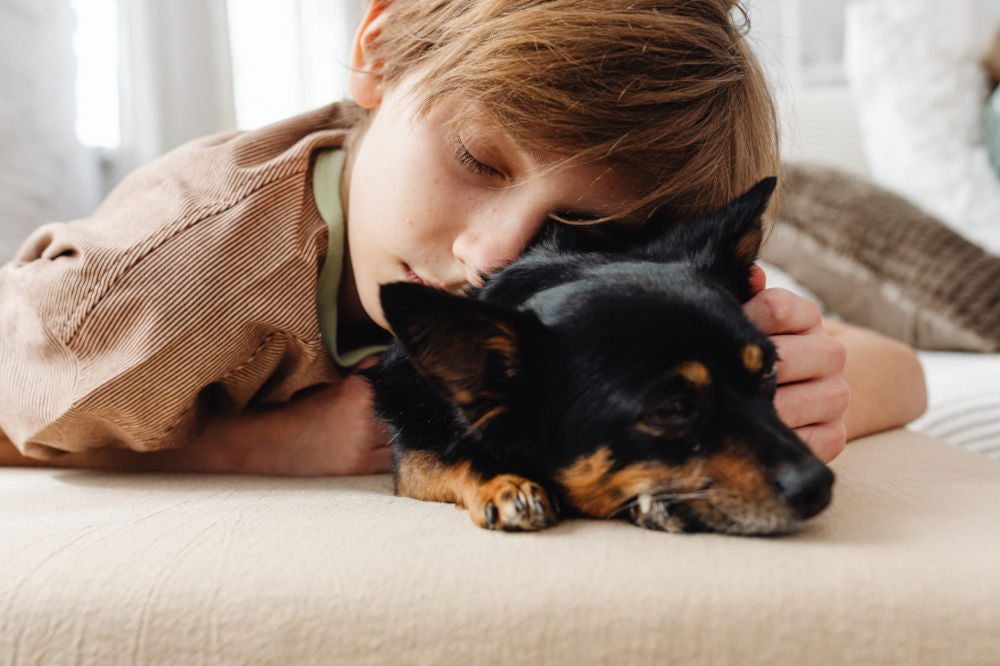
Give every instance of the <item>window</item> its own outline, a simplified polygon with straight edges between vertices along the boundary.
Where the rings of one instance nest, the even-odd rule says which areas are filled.
[[[839,86],[846,83],[842,62],[845,20],[843,16],[848,0],[756,0],[748,3],[752,29],[751,39],[776,91],[798,92],[804,87]]]
[[[167,3],[163,0],[134,0],[127,8],[117,0],[70,0],[78,21],[73,44],[77,58],[77,136],[84,145],[116,149],[123,143],[123,124],[129,128],[125,142],[154,140],[138,133],[160,132],[166,149],[192,135],[221,130],[226,114],[218,109],[234,108],[237,127],[250,129],[345,97],[350,37],[361,10],[361,0],[213,0],[213,10],[195,0]],[[183,126],[193,110],[202,107],[201,117],[219,118],[218,126],[191,122],[190,132]],[[222,53],[203,43],[186,43],[193,39],[216,42]],[[217,100],[187,93],[210,90]],[[200,32],[182,29],[197,20]],[[181,92],[186,99],[179,109],[176,98]],[[203,66],[189,62],[196,57]],[[226,83],[213,77],[226,76]]]
[[[279,0],[268,2],[257,0],[228,0],[227,4],[237,124],[242,128],[254,128],[340,99],[345,96],[348,67],[348,39],[354,12],[349,11],[350,0]]]
[[[76,93],[77,116],[76,134],[83,145],[113,148],[120,144],[120,106],[118,73],[119,61],[119,42],[118,35],[119,17],[117,0],[72,0],[71,4],[76,15],[77,25],[74,37],[74,48],[77,60]]]

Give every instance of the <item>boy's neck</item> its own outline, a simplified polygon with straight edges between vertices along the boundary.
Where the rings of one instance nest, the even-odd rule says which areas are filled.
[[[337,350],[349,350],[374,344],[387,344],[391,338],[390,334],[369,318],[361,304],[345,240],[344,260],[338,298]]]
[[[350,325],[355,326],[367,324],[374,324],[365,311],[361,302],[351,262],[348,244],[345,232],[343,259],[341,278],[338,290],[338,300],[337,305],[338,319],[341,325]]]

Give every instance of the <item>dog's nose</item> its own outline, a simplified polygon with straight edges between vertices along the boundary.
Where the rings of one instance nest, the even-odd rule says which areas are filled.
[[[775,481],[778,496],[791,508],[796,512],[798,519],[805,520],[821,512],[830,502],[834,476],[827,466],[817,461],[810,461],[803,464],[793,464],[787,463],[778,468]]]

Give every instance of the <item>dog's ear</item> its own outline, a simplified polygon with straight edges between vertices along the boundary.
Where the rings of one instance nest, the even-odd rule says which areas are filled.
[[[647,240],[646,251],[667,260],[685,258],[714,275],[742,302],[750,297],[749,283],[750,269],[757,259],[763,238],[762,217],[777,183],[775,176],[762,180],[741,196],[726,205],[687,224],[671,225],[651,220],[652,229],[660,228],[656,236]]]
[[[405,283],[381,285],[380,298],[386,319],[414,365],[427,379],[441,397],[456,408],[472,432],[480,434],[489,423],[509,409],[510,388],[522,369],[521,337],[524,327],[531,324],[526,315],[491,304],[420,285]]]

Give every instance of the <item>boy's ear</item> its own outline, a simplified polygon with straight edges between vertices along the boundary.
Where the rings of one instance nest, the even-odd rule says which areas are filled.
[[[660,230],[656,236],[647,240],[646,251],[665,259],[687,258],[719,279],[743,302],[750,297],[749,279],[751,267],[757,259],[763,238],[762,216],[776,187],[777,178],[769,177],[760,181],[744,194],[720,208],[692,222],[682,225],[656,224],[655,220],[651,221],[652,228]]]
[[[356,33],[352,44],[351,71],[349,75],[349,88],[352,98],[361,106],[368,109],[375,108],[381,103],[383,92],[383,78],[375,72],[384,64],[374,58],[373,47],[380,37],[387,19],[390,0],[371,0]]]
[[[479,433],[492,421],[509,409],[509,393],[512,382],[520,374],[522,366],[521,337],[529,319],[521,313],[421,285],[405,283],[393,283],[380,286],[381,303],[386,319],[414,365],[429,381],[442,398],[457,408],[471,431]]]

